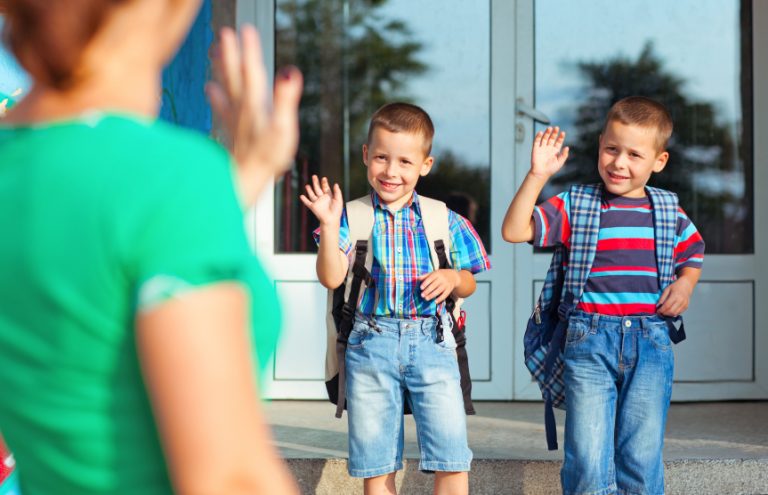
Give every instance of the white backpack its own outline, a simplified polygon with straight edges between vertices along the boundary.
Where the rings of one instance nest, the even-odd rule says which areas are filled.
[[[325,373],[325,382],[330,402],[337,405],[336,417],[341,417],[346,406],[345,395],[345,375],[344,364],[347,341],[353,325],[355,314],[365,287],[375,287],[370,271],[373,263],[372,238],[374,211],[371,196],[367,195],[347,203],[346,208],[350,239],[354,252],[354,259],[350,263],[345,283],[335,289],[328,291],[326,320],[327,332],[327,347]],[[430,249],[433,269],[449,267],[450,234],[448,222],[448,210],[445,203],[419,195],[423,225]],[[465,345],[464,315],[460,307],[464,299],[448,297],[445,307],[452,317],[452,332],[457,345],[456,351],[466,414],[475,414],[471,398],[471,382]],[[438,317],[438,338],[442,341],[442,323]],[[406,413],[410,412],[406,403]]]

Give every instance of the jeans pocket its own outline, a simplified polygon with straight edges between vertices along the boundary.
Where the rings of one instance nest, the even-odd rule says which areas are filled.
[[[370,327],[366,323],[360,322],[356,322],[353,327],[348,338],[347,345],[347,349],[362,349],[370,333]]]
[[[671,349],[672,343],[669,334],[669,329],[665,323],[659,323],[659,324],[651,326],[648,331],[649,340],[655,348],[661,351],[666,351]]]
[[[571,320],[568,326],[566,336],[566,345],[574,345],[582,342],[588,338],[589,332],[589,327],[586,323],[579,321],[575,321]]]

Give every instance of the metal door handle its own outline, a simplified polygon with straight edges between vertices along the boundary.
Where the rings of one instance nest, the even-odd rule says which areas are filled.
[[[527,116],[533,120],[541,123],[547,125],[551,124],[551,121],[548,116],[541,111],[529,105],[524,102],[523,98],[517,98],[516,103],[516,110],[519,115]]]

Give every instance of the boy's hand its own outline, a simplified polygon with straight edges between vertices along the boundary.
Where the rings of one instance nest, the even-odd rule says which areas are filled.
[[[567,159],[569,152],[569,147],[563,147],[565,136],[565,132],[560,132],[559,127],[554,128],[549,127],[544,131],[538,131],[534,139],[531,157],[531,168],[530,173],[540,179],[547,180],[558,171],[561,169]]]
[[[422,297],[426,300],[436,299],[435,303],[439,304],[446,300],[459,284],[461,280],[459,272],[453,269],[439,269],[430,273],[423,275],[418,278],[421,282],[420,288]]]
[[[688,307],[691,295],[694,287],[688,279],[684,278],[679,278],[667,287],[661,295],[657,304],[657,312],[663,316],[674,317],[683,313]]]
[[[334,184],[332,189],[326,176],[319,180],[317,176],[313,174],[311,187],[308,183],[305,187],[308,195],[300,195],[300,199],[304,204],[318,219],[321,225],[329,225],[338,226],[342,214],[344,203],[341,191],[338,184]]]

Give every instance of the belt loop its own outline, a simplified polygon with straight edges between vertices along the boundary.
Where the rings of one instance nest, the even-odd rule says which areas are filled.
[[[593,330],[597,330],[599,322],[600,316],[598,313],[593,313],[592,316],[591,329]]]

